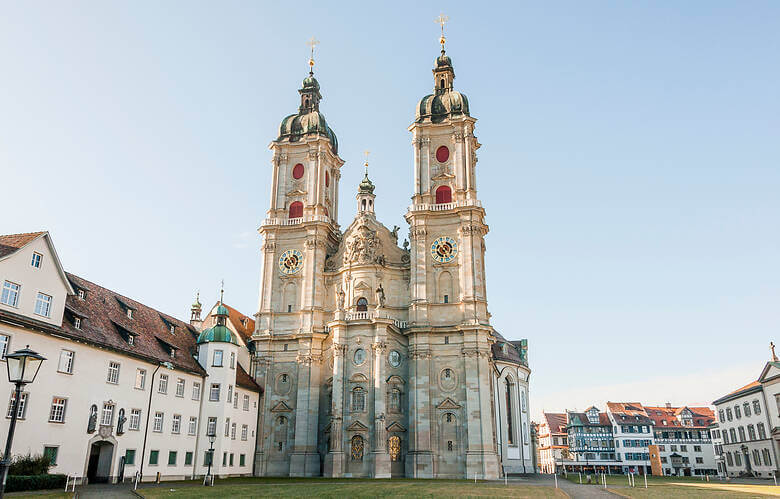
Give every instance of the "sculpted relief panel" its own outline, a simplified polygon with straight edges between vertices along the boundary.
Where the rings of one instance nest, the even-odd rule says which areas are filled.
[[[384,259],[382,252],[382,244],[376,230],[372,230],[363,224],[347,242],[344,254],[344,264],[353,263],[357,263],[361,264],[377,262],[378,263],[383,263]]]

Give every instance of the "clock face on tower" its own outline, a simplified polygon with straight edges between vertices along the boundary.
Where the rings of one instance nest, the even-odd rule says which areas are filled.
[[[434,260],[441,263],[448,263],[455,259],[458,250],[456,241],[449,237],[443,236],[436,239],[431,246],[431,254]]]
[[[298,249],[288,249],[282,253],[278,261],[278,265],[281,272],[288,275],[295,274],[301,270],[303,263],[303,255]]]

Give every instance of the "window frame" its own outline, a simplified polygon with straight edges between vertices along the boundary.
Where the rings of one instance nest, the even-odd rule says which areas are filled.
[[[66,397],[56,396],[56,395],[52,397],[52,401],[50,407],[48,423],[65,424],[65,419],[68,399]],[[58,403],[59,400],[62,403]],[[58,418],[54,417],[58,415]],[[57,411],[57,414],[54,412]]]
[[[16,283],[12,281],[5,280],[3,286],[2,290],[0,293],[0,303],[13,308],[19,308],[19,299],[21,291],[21,285]],[[13,300],[10,298],[13,297]]]
[[[121,363],[114,361],[109,361],[107,380],[107,383],[117,385],[119,384],[119,380],[121,369]],[[115,372],[115,376],[112,376],[112,372]]]
[[[162,433],[164,426],[164,411],[156,411],[153,418],[153,432],[158,433]],[[157,425],[159,421],[159,426]]]
[[[38,291],[36,298],[34,309],[34,314],[42,317],[51,318],[52,309],[53,305],[53,296],[42,292]],[[44,311],[44,306],[45,308],[45,314]]]
[[[75,359],[75,351],[70,350],[66,349],[61,349],[58,363],[57,372],[64,374],[73,375],[73,370]],[[62,367],[64,354],[70,354],[66,361],[68,364],[64,370]]]
[[[128,431],[140,431],[140,423],[142,414],[142,410],[138,408],[131,408],[129,417],[128,418]],[[133,424],[134,418],[136,425]]]
[[[40,269],[42,264],[43,256],[44,255],[40,253],[35,251],[32,254],[31,263],[31,267],[38,269]]]

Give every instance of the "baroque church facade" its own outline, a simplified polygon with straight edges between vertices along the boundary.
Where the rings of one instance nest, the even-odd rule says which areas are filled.
[[[273,143],[270,207],[259,231],[263,239],[259,304],[252,341],[254,379],[265,390],[259,411],[255,475],[268,476],[496,478],[508,473],[533,472],[528,395],[527,341],[508,341],[490,326],[485,280],[485,212],[476,190],[477,139],[467,97],[453,89],[454,67],[443,47],[433,69],[434,92],[419,100],[411,130],[414,153],[412,203],[406,215],[410,238],[399,245],[398,228],[389,230],[376,219],[374,188],[367,171],[356,192],[357,214],[343,232],[337,220],[342,160],[339,155],[337,138],[320,111],[321,90],[312,70],[302,83],[299,112],[284,118]]]

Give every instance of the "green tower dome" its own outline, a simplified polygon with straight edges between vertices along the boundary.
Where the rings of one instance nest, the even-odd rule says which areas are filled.
[[[197,340],[197,344],[216,342],[231,343],[237,345],[239,344],[234,334],[224,325],[217,325],[213,327],[203,330],[200,334]]]

